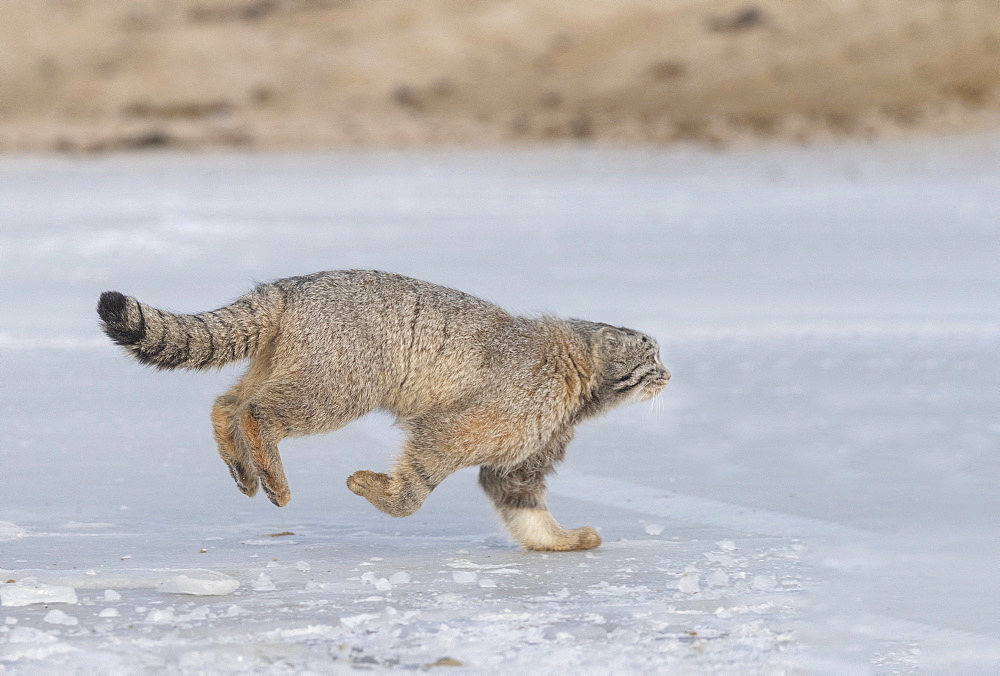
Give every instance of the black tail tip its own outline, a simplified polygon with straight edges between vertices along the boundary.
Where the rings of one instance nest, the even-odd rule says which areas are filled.
[[[105,331],[110,338],[120,345],[133,345],[141,340],[145,335],[145,326],[141,320],[134,324],[128,319],[128,297],[118,291],[108,291],[101,294],[97,307],[97,311],[103,322]]]
[[[122,293],[115,291],[106,291],[101,294],[97,307],[97,311],[102,320],[109,323],[121,323],[125,318],[127,306],[127,297]]]

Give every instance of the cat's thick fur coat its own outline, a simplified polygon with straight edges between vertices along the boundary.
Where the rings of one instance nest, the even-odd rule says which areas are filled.
[[[626,402],[650,398],[664,388],[670,375],[660,362],[656,342],[639,332],[586,321],[517,317],[492,304],[453,289],[387,272],[353,270],[318,273],[262,284],[232,304],[214,311],[188,315],[163,312],[117,292],[104,292],[97,307],[105,333],[140,362],[162,368],[205,369],[248,358],[251,364],[240,382],[216,400],[211,416],[218,448],[240,490],[251,497],[260,485],[273,503],[283,507],[291,498],[277,447],[281,438],[333,431],[378,408],[392,413],[408,436],[393,471],[389,474],[360,470],[349,476],[346,485],[385,513],[400,517],[414,513],[438,484],[459,468],[480,466],[480,481],[512,536],[526,548],[536,550],[576,550],[597,547],[601,539],[593,528],[562,529],[544,506],[545,477],[562,458],[576,423]]]

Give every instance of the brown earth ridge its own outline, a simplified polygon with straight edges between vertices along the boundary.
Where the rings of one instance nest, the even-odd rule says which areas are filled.
[[[797,141],[1000,129],[1000,0],[969,0],[535,0],[0,0],[0,152],[97,151],[160,147],[203,148],[315,149],[351,146],[414,147],[578,139],[627,144],[659,144],[684,139],[721,144],[772,139]]]

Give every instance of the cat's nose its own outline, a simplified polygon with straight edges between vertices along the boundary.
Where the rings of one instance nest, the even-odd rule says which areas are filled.
[[[663,378],[667,381],[669,381],[671,377],[671,374],[669,370],[665,368],[661,368],[661,374]]]

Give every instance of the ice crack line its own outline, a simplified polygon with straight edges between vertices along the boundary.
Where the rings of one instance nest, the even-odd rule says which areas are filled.
[[[597,504],[667,518],[762,535],[847,540],[853,542],[878,543],[878,535],[868,531],[808,517],[798,516],[692,496],[615,479],[588,474],[568,469],[560,469],[559,478],[548,488],[552,493],[564,497],[578,499]]]

